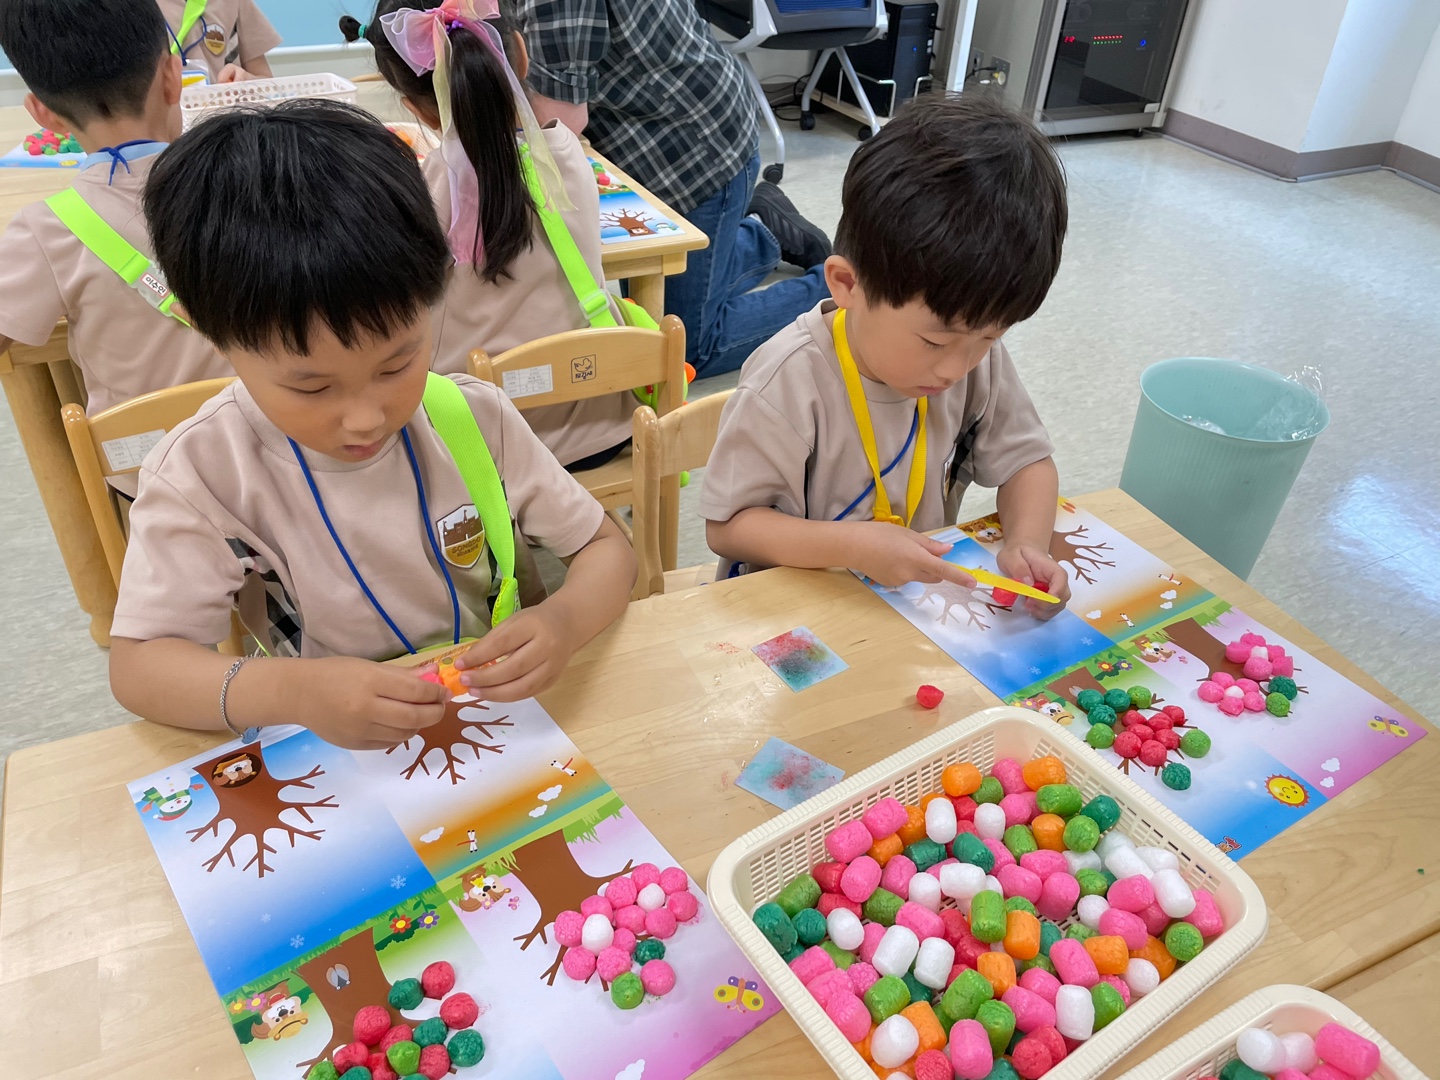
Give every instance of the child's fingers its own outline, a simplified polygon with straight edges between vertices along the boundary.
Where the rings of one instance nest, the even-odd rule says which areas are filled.
[[[535,696],[549,685],[548,668],[543,661],[513,680],[488,688],[485,693],[485,699],[494,702],[512,702]]]
[[[942,542],[930,537],[920,536],[921,545],[926,551],[935,556],[942,556],[949,552],[954,546],[953,542]]]
[[[371,718],[374,727],[397,735],[401,741],[410,736],[404,734],[427,728],[439,722],[444,716],[444,703],[410,703],[382,697],[377,700]]]
[[[491,630],[455,661],[455,666],[473,676],[478,669],[516,650],[533,636],[532,620],[522,612],[506,620]],[[485,685],[471,683],[468,676],[462,681],[469,685]]]
[[[448,691],[441,685],[417,677],[413,669],[383,668],[379,674],[380,680],[375,689],[381,697],[399,702],[418,704],[442,704],[449,699]]]
[[[941,559],[937,559],[936,571],[939,576],[938,580],[950,581],[964,588],[973,589],[978,585],[974,577],[961,568]]]
[[[499,661],[481,668],[467,670],[463,680],[473,691],[483,691],[488,699],[492,690],[522,676],[544,660],[540,650],[531,641],[527,640]]]

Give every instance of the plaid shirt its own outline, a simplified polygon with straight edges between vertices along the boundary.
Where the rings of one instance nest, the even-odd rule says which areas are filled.
[[[513,14],[531,56],[527,80],[536,93],[560,102],[589,105],[587,134],[601,152],[682,214],[718,193],[758,151],[755,104],[738,61],[718,45],[690,0],[513,0]]]

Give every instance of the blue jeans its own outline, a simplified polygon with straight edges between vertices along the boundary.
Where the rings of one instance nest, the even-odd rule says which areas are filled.
[[[686,357],[701,378],[738,369],[753,350],[829,294],[820,265],[800,277],[779,281],[764,289],[753,291],[780,262],[780,247],[773,234],[755,218],[745,216],[761,169],[758,152],[723,189],[684,216],[711,239],[705,250],[689,252],[686,273],[666,279],[665,310],[679,316],[687,329]]]

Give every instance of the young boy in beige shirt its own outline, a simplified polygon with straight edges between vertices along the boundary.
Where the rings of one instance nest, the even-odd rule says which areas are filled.
[[[441,718],[446,692],[410,670],[374,662],[484,634],[457,662],[464,682],[481,698],[508,702],[552,686],[573,653],[624,610],[635,573],[634,553],[601,508],[554,459],[498,388],[463,375],[453,375],[499,473],[516,533],[571,562],[564,586],[489,629],[501,596],[499,566],[466,481],[422,406],[432,345],[431,306],[443,291],[450,251],[410,149],[373,118],[351,106],[296,100],[270,109],[226,111],[184,135],[155,166],[144,200],[158,261],[196,327],[226,353],[240,378],[154,448],[143,467],[112,630],[111,682],[118,701],[143,717],[180,726],[241,732],[271,724],[300,723],[340,746],[391,747]],[[247,627],[272,655],[243,663],[206,648],[224,639],[237,598]],[[522,558],[516,568],[522,598],[535,591]]]
[[[0,0],[0,45],[30,89],[24,106],[42,127],[72,132],[89,155],[75,176],[74,193],[137,252],[150,251],[140,197],[152,166],[171,138],[179,134],[180,61],[168,52],[166,26],[153,0]],[[83,374],[90,415],[136,396],[178,384],[233,374],[213,344],[178,320],[161,312],[84,243],[44,200],[22,208],[0,238],[0,351],[13,341],[43,345],[61,317],[68,320],[69,353]]]
[[[183,60],[186,73],[195,72],[209,83],[224,83],[271,77],[272,73],[266,54],[281,43],[280,37],[254,0],[208,0],[195,12],[195,5],[184,0],[155,0],[170,29],[167,38],[173,35],[174,53]]]
[[[724,414],[700,499],[710,547],[730,565],[852,568],[883,585],[949,580],[973,588],[974,579],[942,558],[949,547],[922,534],[954,523],[964,489],[971,482],[998,488],[997,504],[1006,542],[997,559],[1001,573],[1068,599],[1067,575],[1047,554],[1059,489],[1050,442],[1000,337],[1040,307],[1059,265],[1067,215],[1063,175],[1052,149],[1036,128],[983,96],[919,98],[852,156],[842,189],[842,217],[825,274],[833,295],[752,354]],[[1063,606],[1028,600],[1026,610],[1044,619]]]

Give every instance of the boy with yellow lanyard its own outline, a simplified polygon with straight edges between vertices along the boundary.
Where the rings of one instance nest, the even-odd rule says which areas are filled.
[[[971,588],[975,579],[942,557],[949,547],[922,534],[954,523],[967,484],[995,487],[1005,543],[997,561],[1002,575],[1046,590],[1063,603],[1024,602],[1035,617],[1050,618],[1070,595],[1066,575],[1048,553],[1059,487],[1051,443],[1000,337],[1039,308],[1058,269],[1068,215],[1063,174],[1049,143],[1032,125],[987,98],[934,96],[916,100],[853,156],[844,181],[841,220],[825,273],[832,295],[752,354],[723,416],[700,502],[710,547],[722,557],[722,577],[737,567],[848,567],[886,586],[947,580]]]

